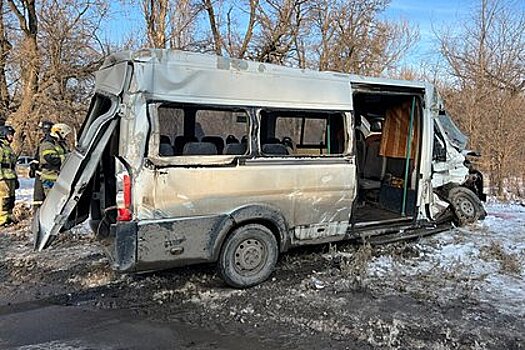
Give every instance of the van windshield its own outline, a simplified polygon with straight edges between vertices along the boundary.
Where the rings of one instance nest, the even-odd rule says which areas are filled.
[[[445,133],[451,144],[460,150],[460,151],[465,150],[468,141],[468,137],[464,135],[452,120],[448,114],[439,114],[438,118],[443,129]]]

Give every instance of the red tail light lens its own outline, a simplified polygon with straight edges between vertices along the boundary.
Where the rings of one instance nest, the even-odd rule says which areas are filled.
[[[122,176],[122,188],[117,193],[117,204],[118,210],[117,221],[131,221],[132,217],[131,206],[131,181],[130,176],[126,174]]]

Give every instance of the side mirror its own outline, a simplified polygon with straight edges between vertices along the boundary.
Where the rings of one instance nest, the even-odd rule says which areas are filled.
[[[469,150],[464,150],[461,152],[464,156],[481,157],[481,153],[479,151]]]

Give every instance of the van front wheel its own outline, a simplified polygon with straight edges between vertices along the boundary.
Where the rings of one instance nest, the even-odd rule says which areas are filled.
[[[454,211],[457,223],[461,226],[474,223],[476,221],[485,217],[486,213],[480,200],[470,189],[463,187],[455,187],[450,190],[448,197]]]
[[[249,224],[237,228],[226,240],[221,250],[218,265],[219,272],[224,281],[229,285],[236,288],[246,288],[260,283],[266,280],[273,271],[278,257],[278,245],[276,239],[271,230],[262,225],[256,224]]]

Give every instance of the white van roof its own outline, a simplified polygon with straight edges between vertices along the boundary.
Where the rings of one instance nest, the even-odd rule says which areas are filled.
[[[423,81],[400,80],[394,79],[390,79],[357,75],[350,74],[348,76],[353,86],[364,85],[372,86],[395,87],[413,89],[426,89],[433,86],[427,82]]]
[[[128,51],[114,54],[108,57],[96,75],[96,90],[117,94],[121,91],[129,63],[133,64],[133,79],[129,92],[146,94],[148,99],[186,103],[204,103],[208,104],[307,109],[352,110],[352,94],[348,75],[334,72],[322,72],[285,67],[271,64],[241,60],[231,58],[172,50],[149,49],[132,52]]]

